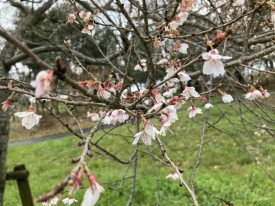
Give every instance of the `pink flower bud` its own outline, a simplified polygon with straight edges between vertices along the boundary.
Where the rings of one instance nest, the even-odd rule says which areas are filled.
[[[2,103],[2,110],[5,111],[9,108],[12,103],[11,98],[9,97],[3,102]]]

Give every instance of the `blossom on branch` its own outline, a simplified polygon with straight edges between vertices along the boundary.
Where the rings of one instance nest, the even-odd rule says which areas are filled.
[[[40,97],[44,96],[46,94],[52,89],[53,77],[53,71],[49,69],[48,70],[44,70],[39,72],[36,77],[35,81],[31,82],[31,85],[35,87],[36,88],[35,93],[35,97],[39,98]]]
[[[75,13],[71,14],[69,14],[68,18],[67,23],[74,24],[72,23],[77,23],[78,24],[77,20],[76,22],[76,17],[77,17]]]
[[[198,114],[203,114],[201,109],[196,107],[194,105],[190,107],[189,106],[188,110],[191,110],[189,114],[189,118],[193,118],[194,117]]]
[[[145,59],[140,59],[138,64],[134,67],[134,70],[139,71],[141,71],[146,72],[147,70],[147,60]]]
[[[213,108],[213,105],[210,103],[206,103],[204,106],[204,108],[208,110],[208,109]]]
[[[220,61],[223,59],[230,59],[233,57],[223,56],[219,55],[219,51],[217,49],[213,49],[207,53],[202,54],[202,58],[205,60],[203,67],[203,74],[212,75],[214,76],[212,77],[217,77],[220,75],[224,75],[225,73],[225,71],[223,63]]]
[[[30,106],[28,112],[16,112],[14,115],[18,117],[22,118],[22,127],[23,125],[26,129],[30,129],[34,126],[38,124],[40,119],[43,116],[38,115],[34,113],[34,107],[32,106]]]
[[[151,140],[156,138],[157,135],[161,133],[153,126],[153,125],[150,120],[151,119],[144,119],[144,127],[142,131],[137,133],[134,137],[135,137],[133,144],[136,145],[141,137],[145,145],[151,145]]]
[[[46,202],[43,202],[42,205],[45,206],[57,205],[57,204],[59,200],[57,197],[54,198]]]
[[[77,200],[72,197],[69,197],[64,199],[63,198],[62,202],[67,205],[69,205],[69,206],[75,202],[78,202],[78,200]]]
[[[92,112],[87,112],[87,117],[90,117],[92,121],[99,121],[100,119],[100,117],[98,113],[94,112],[90,113]]]
[[[233,97],[230,95],[225,93],[222,95],[222,99],[224,103],[229,103],[233,101]]]
[[[81,204],[81,206],[94,206],[99,199],[102,192],[104,192],[104,189],[100,184],[96,178],[92,174],[88,169],[86,166],[86,172],[89,182],[90,182],[90,186],[86,191],[84,195],[83,200]]]
[[[262,97],[262,93],[258,90],[253,87],[251,90],[251,91],[248,92],[245,96],[246,99],[250,100],[254,100],[258,98]]]
[[[261,87],[260,86],[261,97],[262,99],[267,98],[271,95],[266,91],[268,90],[266,90]]]
[[[189,87],[185,85],[185,89],[184,90],[181,94],[185,99],[186,100],[187,100],[191,97],[199,98],[200,96],[200,94],[196,91],[194,87]]]
[[[95,25],[85,24],[84,27],[81,32],[85,34],[87,34],[93,37],[95,34]]]
[[[4,112],[11,106],[12,102],[11,98],[9,96],[5,101],[1,103],[2,105],[2,109]]]
[[[166,179],[170,178],[174,180],[176,180],[180,178],[180,177],[176,171],[172,171],[169,173],[170,174],[166,176]],[[182,176],[182,175],[181,174],[181,176]]]
[[[175,49],[176,51],[184,54],[187,54],[187,50],[189,46],[185,43],[176,42]]]

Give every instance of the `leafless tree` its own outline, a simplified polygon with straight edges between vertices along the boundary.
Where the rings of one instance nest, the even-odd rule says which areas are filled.
[[[213,96],[220,96],[228,104],[231,100],[226,99],[226,93],[233,94],[235,102],[250,110],[256,121],[247,120],[241,110],[232,104],[232,108],[240,117],[245,129],[247,125],[266,131],[274,141],[274,106],[264,99],[269,96],[265,88],[274,82],[275,18],[275,3],[270,0],[257,1],[253,0],[181,0],[174,1],[166,0],[138,0],[95,1],[69,0],[65,2],[56,0],[40,1],[19,1],[11,0],[5,3],[17,10],[15,28],[9,31],[1,25],[0,34],[5,40],[1,51],[0,74],[0,101],[6,101],[7,107],[11,104],[13,95],[25,94],[35,97],[40,104],[46,99],[68,106],[93,108],[93,115],[97,121],[89,135],[76,132],[66,124],[65,120],[56,115],[56,119],[83,142],[83,151],[81,156],[76,159],[77,165],[63,181],[49,192],[39,198],[38,201],[46,201],[64,190],[65,186],[75,184],[79,172],[84,172],[90,177],[84,162],[85,157],[91,153],[90,148],[95,147],[119,163],[132,165],[136,172],[138,147],[137,142],[133,148],[133,155],[126,161],[120,159],[106,149],[91,141],[100,124],[124,123],[130,119],[135,119],[137,136],[141,136],[145,144],[151,144],[151,139],[155,139],[164,158],[155,156],[156,159],[173,168],[175,175],[190,196],[193,204],[198,205],[194,180],[196,170],[199,166],[203,148],[205,129],[211,127],[230,136],[229,132],[208,121],[208,111],[204,119],[200,145],[198,149],[197,159],[192,170],[190,180],[185,179],[179,166],[172,161],[159,134],[149,120],[157,117],[162,125],[162,135],[176,119],[167,121],[169,106],[175,107],[184,102],[191,107],[190,118],[199,113],[195,104],[200,101],[208,104]],[[0,204],[2,206],[5,181],[7,149],[9,132],[9,116],[7,112],[0,112]],[[35,75],[43,70],[49,84],[46,89],[45,80],[36,83],[42,83],[43,90],[36,85],[36,92],[24,78],[14,79],[8,72],[20,61]],[[131,192],[127,205],[133,205],[136,177],[134,172]],[[235,123],[221,110],[221,119],[225,118],[233,128]],[[237,141],[253,158],[253,154],[248,150],[245,142]],[[81,125],[68,108],[69,113],[81,129]],[[183,86],[184,90],[179,96],[170,90],[180,91]],[[266,169],[267,176],[274,181],[274,176]],[[83,75],[72,74],[76,69],[82,71]],[[251,104],[260,109],[260,114],[251,108]],[[65,12],[66,16],[63,20],[58,18]],[[70,98],[64,99],[60,94],[65,94]],[[137,87],[136,91],[131,90],[133,84]],[[198,92],[192,91],[192,84]],[[144,125],[140,131],[139,124]],[[141,88],[141,82],[146,86]],[[46,107],[51,114],[51,108]],[[106,119],[113,115],[113,119]],[[223,201],[229,205],[232,203]],[[237,134],[242,135],[240,130]],[[147,126],[151,131],[150,135]]]

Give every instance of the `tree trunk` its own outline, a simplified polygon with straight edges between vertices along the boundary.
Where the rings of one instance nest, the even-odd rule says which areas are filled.
[[[9,132],[9,116],[8,112],[5,112],[1,111],[0,114],[0,206],[3,206],[4,204],[3,200],[4,198],[4,193],[5,183],[6,173],[7,167],[6,169],[7,151],[8,142]],[[1,103],[8,97],[9,93],[10,92],[2,91],[0,93],[0,101]],[[6,72],[3,66],[0,63],[0,73],[6,76],[7,76]],[[4,82],[0,82],[0,85],[6,84]]]

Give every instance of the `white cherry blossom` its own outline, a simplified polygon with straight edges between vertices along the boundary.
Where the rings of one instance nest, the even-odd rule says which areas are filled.
[[[118,110],[114,110],[112,113],[112,115],[116,116],[116,120],[120,123],[122,123],[126,121],[128,118],[129,120],[129,116],[128,114],[125,110],[119,109]]]
[[[28,111],[29,112],[16,112],[14,115],[18,117],[22,118],[22,127],[23,125],[26,129],[30,129],[34,126],[38,124],[40,119],[43,116],[38,115],[34,113],[34,109],[31,105]]]
[[[191,80],[190,76],[184,71],[182,71],[178,73],[178,76],[181,82],[186,83],[190,80]]]
[[[182,25],[187,19],[189,15],[189,13],[187,12],[181,11],[181,13],[180,11],[176,17],[176,22],[180,25]]]
[[[194,97],[196,98],[200,97],[200,94],[196,91],[194,87],[191,87],[185,86],[185,88],[183,92],[180,94],[186,99],[184,100],[188,100],[190,97]]]
[[[167,98],[172,97],[175,92],[176,94],[177,88],[170,88],[165,92],[164,91],[163,96]]]
[[[69,205],[69,206],[75,202],[79,202],[75,199],[70,197],[63,199],[62,202],[67,205]]]
[[[81,206],[94,206],[100,197],[100,191],[98,190],[93,191],[90,186],[86,191],[84,195],[83,200],[81,204]]]
[[[225,93],[222,95],[222,99],[224,103],[229,103],[233,101],[233,97],[230,95]]]
[[[166,131],[169,130],[169,129],[172,124],[172,123],[168,121],[164,123],[163,123],[161,128],[160,131],[160,135],[165,136],[166,136]],[[172,132],[171,129],[170,131]]]
[[[146,72],[147,70],[147,60],[145,59],[140,59],[138,64],[134,67],[134,70]]]
[[[255,89],[251,90],[253,91],[248,92],[245,96],[246,99],[250,100],[254,100],[258,98],[262,97],[262,94],[259,90]]]
[[[188,110],[191,110],[189,114],[189,118],[193,118],[194,117],[198,114],[203,114],[201,109],[196,107],[194,105],[190,107],[189,106]]]
[[[92,121],[99,121],[100,119],[100,117],[98,113],[94,112],[90,113],[91,112],[87,112],[87,117],[90,117]]]
[[[213,105],[210,103],[206,103],[204,106],[204,108],[208,110],[208,109],[213,108]]]
[[[36,88],[35,93],[35,97],[37,97],[38,98],[43,96],[48,93],[51,89],[52,84],[53,80],[53,71],[49,69],[50,70],[44,70],[39,72],[36,76],[35,82],[34,80],[33,82],[32,80],[31,85]]]
[[[202,58],[207,61],[205,61],[203,67],[203,74],[212,75],[214,76],[212,77],[217,77],[220,75],[224,75],[225,73],[225,71],[223,63],[220,61],[223,59],[231,59],[231,57],[225,56],[223,56],[219,55],[219,51],[217,49],[213,49],[207,53],[202,54]]]
[[[85,23],[84,27],[81,32],[85,34],[87,34],[93,37],[95,34],[95,26],[94,25],[86,24]]]
[[[262,99],[267,98],[271,95],[266,91],[268,90],[261,89],[261,97]]]
[[[170,174],[166,176],[166,179],[170,178],[174,180],[176,180],[180,178],[180,177],[176,171],[173,171],[169,173]],[[181,174],[181,176],[182,176],[182,175]]]
[[[167,122],[168,121],[172,123],[176,122],[178,119],[177,114],[177,110],[174,105],[170,105],[166,107],[162,110],[161,111],[161,117],[164,122]]]
[[[161,133],[153,126],[153,125],[150,120],[151,119],[144,119],[144,127],[142,131],[137,133],[134,137],[135,137],[134,141],[133,142],[134,145],[138,143],[138,142],[141,137],[145,145],[151,145],[151,140],[156,138],[157,135]]]
[[[187,54],[187,50],[189,46],[185,43],[176,42],[176,51],[181,52],[179,53]]]

